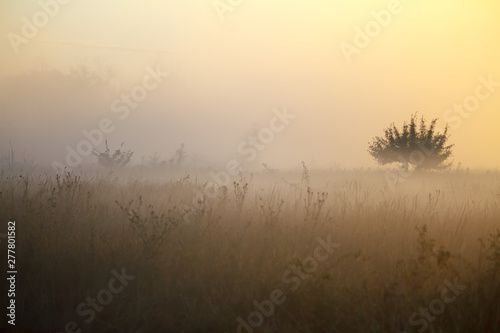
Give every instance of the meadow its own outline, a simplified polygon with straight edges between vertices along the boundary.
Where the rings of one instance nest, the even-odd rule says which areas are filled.
[[[240,174],[210,196],[198,196],[207,187],[208,170],[173,170],[160,167],[135,167],[119,170],[83,171],[52,175],[48,172],[4,167],[0,172],[0,217],[3,233],[7,233],[7,221],[16,221],[16,261],[18,272],[16,286],[16,327],[18,332],[300,332],[500,332],[500,172],[459,170],[415,173],[391,190],[383,170],[309,170],[305,167],[291,171],[268,170]],[[6,241],[1,241],[1,255],[6,257]],[[2,320],[6,332],[15,332]]]

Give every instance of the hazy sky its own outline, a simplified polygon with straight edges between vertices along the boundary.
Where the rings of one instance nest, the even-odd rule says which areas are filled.
[[[10,141],[20,155],[33,156],[42,162],[64,161],[67,146],[74,147],[85,138],[80,131],[98,128],[102,118],[110,118],[115,129],[105,136],[114,147],[123,141],[136,153],[137,161],[155,151],[167,158],[183,141],[192,156],[219,162],[250,157],[237,151],[248,136],[270,126],[276,108],[294,115],[282,131],[277,131],[252,162],[258,165],[263,162],[276,167],[299,166],[302,159],[312,166],[366,167],[376,165],[367,152],[368,142],[392,122],[400,125],[417,111],[428,119],[439,118],[438,125],[443,128],[446,121],[452,126],[450,143],[455,143],[454,161],[470,167],[500,168],[500,83],[500,1],[349,1],[289,0],[235,1],[139,0],[69,1],[44,0],[38,1],[2,0],[0,4],[0,76],[7,77],[2,83],[0,118],[0,154],[5,154]],[[48,87],[37,87],[35,82],[24,90],[9,90],[13,77],[39,68],[40,63],[66,73],[77,64],[112,66],[117,75],[113,83],[129,92],[148,75],[148,68],[157,60],[165,71],[175,69],[175,74],[167,77],[123,120],[112,110],[112,103],[119,95],[107,97],[94,103],[83,98],[82,102],[68,91],[47,91]],[[38,24],[34,34],[23,18]],[[50,15],[43,13],[40,3],[46,4]]]

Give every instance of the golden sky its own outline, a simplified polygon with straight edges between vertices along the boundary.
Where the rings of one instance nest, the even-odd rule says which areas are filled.
[[[428,119],[439,118],[438,126],[451,125],[455,161],[474,168],[496,168],[500,167],[500,15],[500,1],[409,1],[331,1],[309,0],[174,1],[146,0],[63,1],[49,0],[34,1],[4,0],[0,2],[0,77],[14,75],[35,69],[42,59],[49,67],[66,71],[79,62],[111,64],[117,74],[116,83],[123,87],[131,87],[145,76],[147,66],[159,57],[167,67],[176,69],[176,80],[162,86],[165,91],[152,98],[149,105],[134,113],[132,120],[119,123],[108,138],[117,142],[126,141],[140,156],[162,151],[168,141],[169,152],[184,141],[188,151],[205,158],[223,161],[238,154],[236,149],[249,133],[267,126],[275,108],[285,107],[296,116],[284,131],[276,134],[274,140],[259,154],[258,161],[277,166],[298,166],[302,160],[314,166],[340,165],[346,167],[376,166],[366,150],[369,141],[391,123],[401,124],[417,111]],[[48,126],[26,126],[22,117],[14,116],[16,108],[0,110],[0,153],[4,153],[9,141],[22,152],[47,161],[64,154],[66,145],[75,145],[82,139],[80,130],[91,128],[110,112],[109,108],[89,114],[87,118],[62,110],[50,113],[40,105],[38,122],[58,122],[59,128],[68,127],[64,135],[47,131]],[[23,38],[24,17],[32,23],[35,17],[41,20],[33,37]],[[51,15],[45,23],[40,3],[47,4]],[[44,138],[50,143],[50,149],[44,149]],[[145,140],[145,132],[156,140]]]

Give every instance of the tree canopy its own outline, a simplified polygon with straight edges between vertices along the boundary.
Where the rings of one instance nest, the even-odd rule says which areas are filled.
[[[416,169],[444,169],[450,166],[452,162],[446,162],[448,158],[452,156],[452,150],[453,144],[446,145],[449,138],[448,127],[447,125],[442,133],[436,132],[435,126],[437,119],[433,119],[428,126],[422,115],[419,128],[417,128],[416,114],[413,114],[409,124],[405,122],[400,130],[392,123],[389,127],[385,129],[383,137],[376,136],[370,144],[368,151],[372,157],[376,159],[379,164],[384,165],[397,162],[401,163],[406,170],[410,164],[414,165]]]

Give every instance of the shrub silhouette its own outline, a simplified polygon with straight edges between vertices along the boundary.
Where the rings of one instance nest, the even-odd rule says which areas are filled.
[[[449,140],[448,126],[446,126],[443,133],[436,132],[435,125],[437,119],[433,119],[428,127],[424,118],[422,117],[419,129],[417,129],[416,115],[412,115],[409,125],[405,122],[400,131],[393,123],[386,130],[385,128],[383,137],[376,136],[369,146],[368,152],[376,159],[378,163],[384,165],[397,162],[401,163],[406,171],[410,163],[417,169],[444,169],[450,166],[452,162],[446,163],[446,161],[452,154],[452,147],[455,145],[446,145],[448,138]]]
[[[99,165],[103,167],[123,167],[127,165],[130,161],[133,154],[132,150],[124,151],[121,150],[124,143],[122,143],[118,149],[111,155],[108,145],[107,140],[105,142],[105,149],[103,153],[98,150],[94,149],[93,153],[97,158]]]

